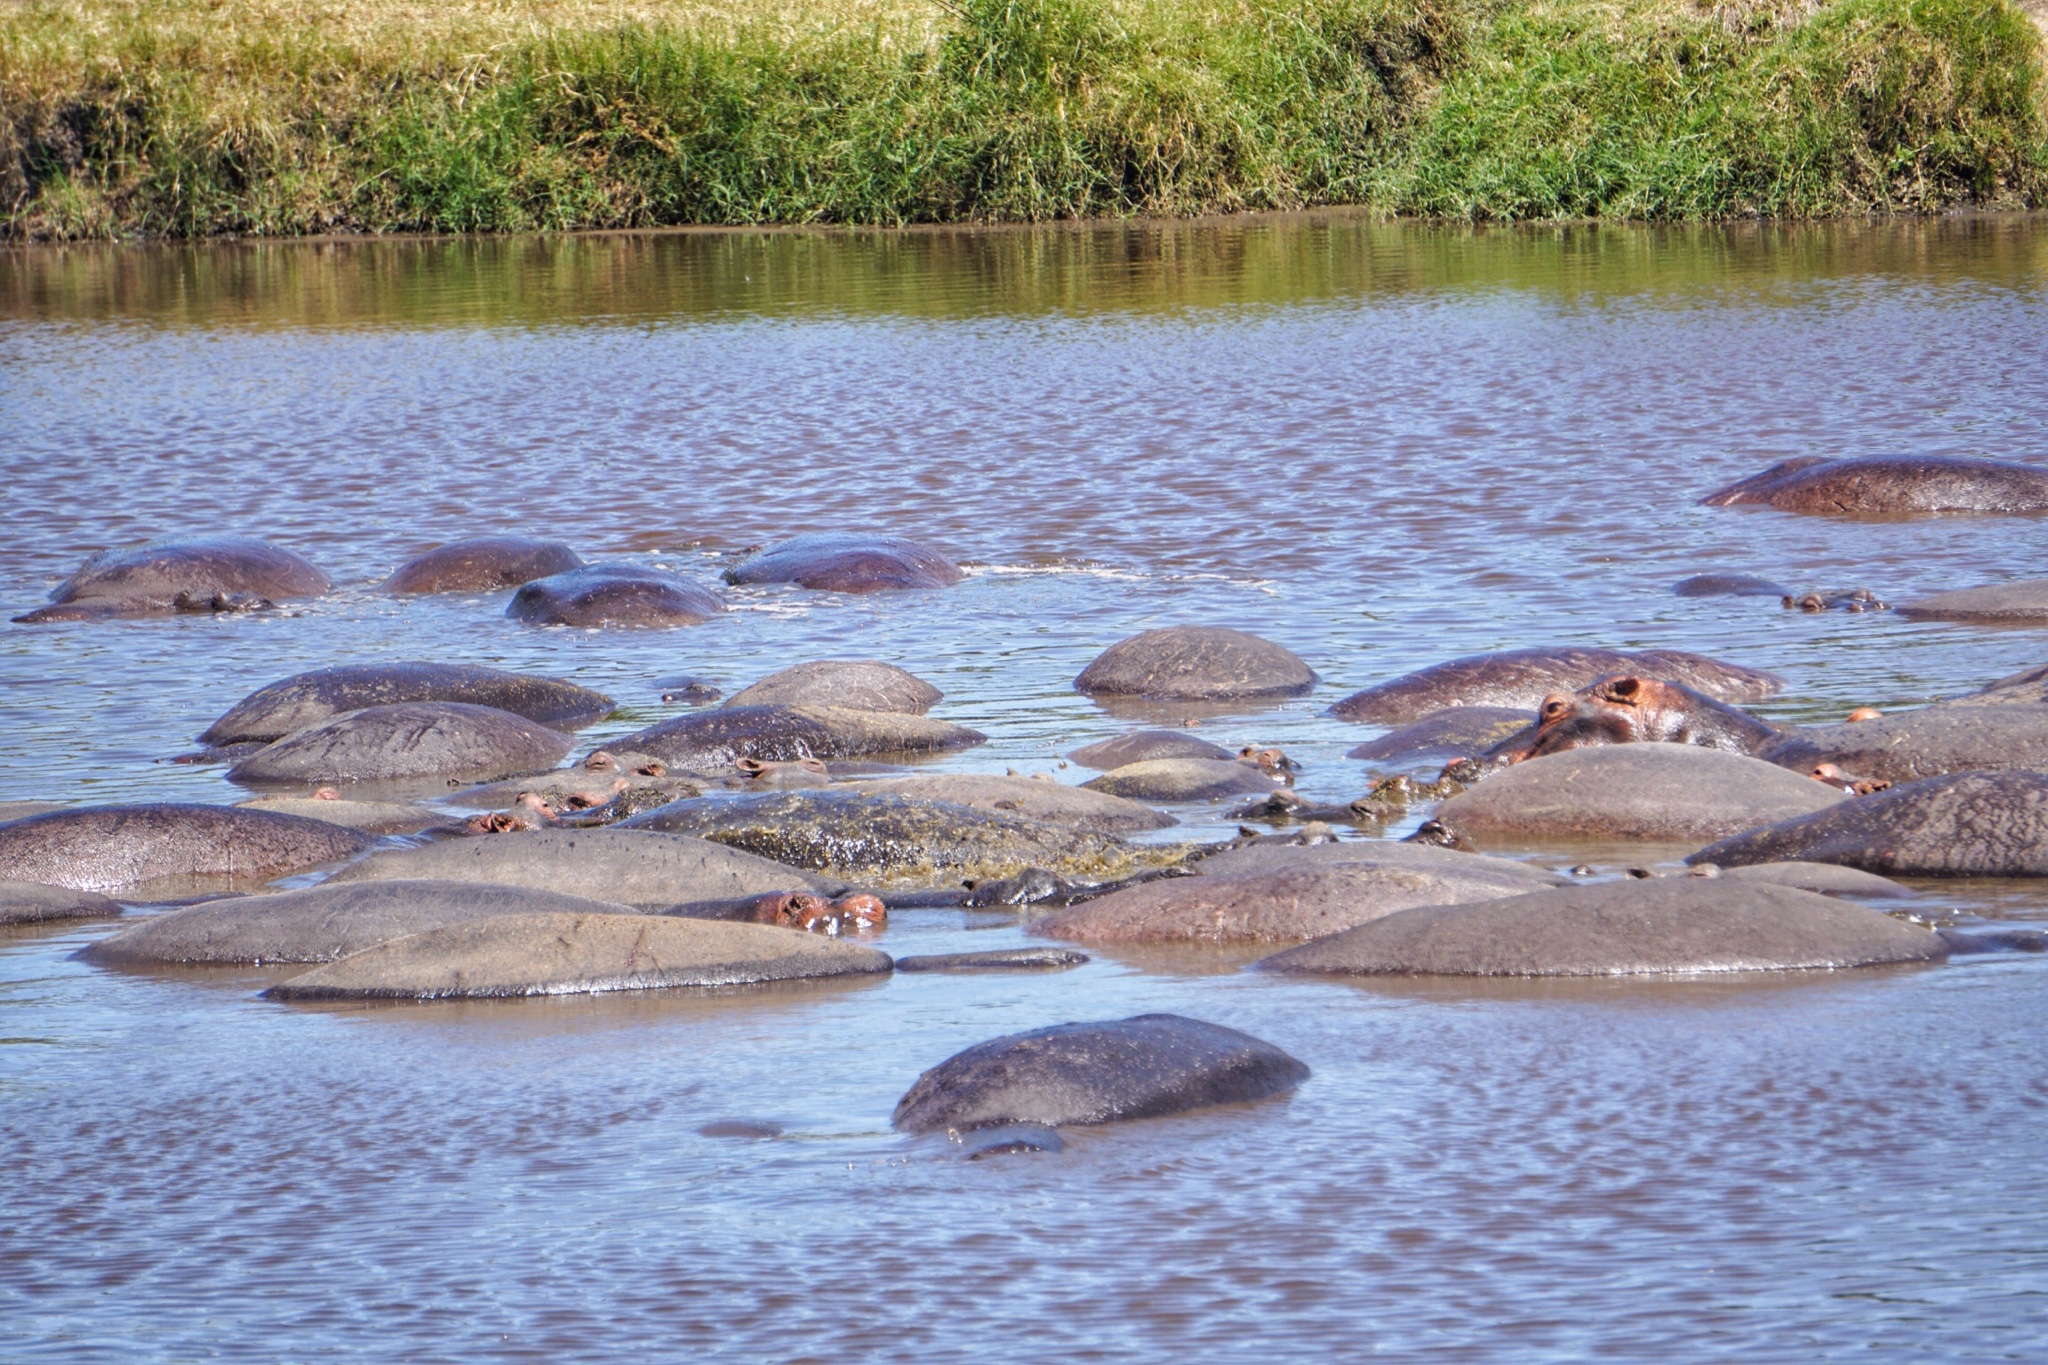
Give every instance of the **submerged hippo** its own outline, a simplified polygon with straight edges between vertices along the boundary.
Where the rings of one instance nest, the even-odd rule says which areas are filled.
[[[0,880],[0,925],[35,924],[60,920],[118,918],[124,913],[123,908],[111,899],[93,892],[32,882]]]
[[[1127,697],[1170,702],[1215,702],[1285,698],[1307,694],[1320,679],[1308,665],[1283,646],[1248,633],[1228,628],[1181,626],[1146,631],[1113,645],[1090,663],[1074,681],[1074,690],[1095,697]]]
[[[2011,771],[1954,774],[1907,783],[1812,813],[1734,835],[1692,854],[1686,862],[1730,868],[1755,863],[1797,860],[1838,864],[1884,875],[1951,876],[2048,876],[2048,771]]]
[[[1100,741],[1070,752],[1066,757],[1080,766],[1101,771],[1108,771],[1131,764],[1160,759],[1200,759],[1229,761],[1236,757],[1234,751],[1202,739],[1184,730],[1141,729],[1108,740]]]
[[[1990,706],[1943,703],[1913,711],[1885,715],[1852,723],[1791,729],[1755,751],[1758,758],[1801,772],[1812,773],[1823,764],[1859,780],[1897,783],[1957,772],[2019,769],[2048,771],[2048,705],[2020,703]]]
[[[1783,680],[1775,675],[1676,650],[1629,652],[1595,648],[1563,647],[1517,650],[1459,658],[1391,680],[1341,700],[1329,712],[1341,719],[1393,726],[1408,724],[1444,708],[1486,706],[1536,710],[1549,695],[1585,687],[1604,677],[1623,673],[1680,683],[1721,702],[1747,702],[1765,699],[1783,688]]]
[[[437,777],[481,782],[554,768],[568,754],[573,738],[506,711],[463,703],[418,702],[367,708],[337,716],[273,742],[235,764],[227,774],[230,781],[245,784],[391,783]]]
[[[628,564],[600,563],[530,581],[518,589],[505,611],[509,619],[537,625],[656,627],[697,625],[725,612],[725,603],[708,589],[672,573]]]
[[[1909,619],[1928,620],[1947,620],[1981,624],[2025,626],[2048,625],[2048,579],[2033,579],[1943,593],[1903,604],[1897,608],[1898,614]]]
[[[331,667],[293,675],[257,690],[231,708],[199,737],[202,743],[218,746],[250,742],[267,743],[345,712],[409,702],[454,702],[496,708],[558,730],[576,729],[604,718],[615,708],[612,699],[592,690],[553,679],[474,666],[415,662]]]
[[[830,660],[802,663],[773,674],[737,692],[725,704],[730,707],[762,705],[824,706],[915,715],[923,715],[944,696],[939,689],[896,666],[873,660],[849,661]]]
[[[1720,573],[1704,573],[1687,577],[1673,586],[1673,594],[1682,597],[1740,596],[1784,597],[1790,590],[1775,582],[1755,575]]]
[[[2002,678],[1977,691],[1954,698],[1940,704],[1953,707],[2018,704],[2033,705],[2048,704],[2048,665],[2041,665]]]
[[[0,879],[36,882],[104,893],[158,882],[204,883],[211,889],[247,887],[353,857],[375,842],[360,832],[302,817],[238,808],[189,804],[159,803],[73,808],[0,824]]]
[[[1483,706],[1459,706],[1437,711],[1348,750],[1347,758],[1411,767],[1483,753],[1519,736],[1532,736],[1538,715],[1531,709]]]
[[[298,555],[250,537],[209,536],[155,542],[100,551],[89,557],[71,577],[53,591],[49,604],[13,618],[18,623],[44,623],[180,612],[207,612],[266,606],[278,600],[322,595],[332,588],[328,576]]]
[[[1683,877],[1569,887],[1470,904],[1416,908],[1283,952],[1257,964],[1268,971],[1358,975],[1591,976],[1844,968],[1943,960],[1948,950],[1938,935],[1862,906],[1777,884]]]
[[[615,741],[614,748],[647,754],[673,765],[700,768],[728,768],[742,759],[784,763],[806,759],[847,759],[886,754],[935,753],[970,747],[986,742],[985,734],[921,716],[831,707],[764,705],[732,706],[676,717]]]
[[[1784,462],[1707,495],[1700,502],[1708,506],[1761,504],[1796,513],[1852,517],[1879,517],[1948,512],[1997,513],[2048,511],[2048,469],[2025,464],[1961,457],[1891,457],[1836,459],[1804,457]]]
[[[729,798],[709,797],[678,801],[626,821],[621,830],[650,830],[695,836],[789,865],[851,880],[877,878],[910,884],[997,878],[1031,865],[1067,874],[1117,875],[1139,866],[1143,852],[1110,835],[993,811],[899,795],[826,790],[756,792]],[[1161,849],[1157,859],[1171,858],[1173,850]]]
[[[1572,694],[1554,694],[1544,700],[1534,733],[1513,736],[1481,755],[1482,761],[1503,760],[1511,763],[1586,746],[1641,742],[1679,743],[1752,755],[1783,736],[1783,729],[1683,685],[1630,674],[1605,678]]]
[[[471,538],[436,547],[404,563],[381,586],[381,591],[392,594],[430,594],[452,592],[487,592],[517,587],[533,580],[583,568],[586,562],[565,544],[519,536],[504,535]]]
[[[1848,799],[1842,791],[1746,755],[1687,745],[1652,743],[1584,748],[1533,758],[1500,771],[1438,807],[1437,818],[1443,825],[1467,835],[1525,842],[1635,840],[1697,842],[1822,809]]]
[[[1178,823],[1173,817],[1122,797],[1041,778],[948,773],[865,780],[848,784],[849,789],[866,794],[907,796],[916,799],[941,801],[1075,828],[1117,833],[1167,828]]]
[[[1179,759],[1157,759],[1124,765],[1081,784],[1082,789],[1128,799],[1179,802],[1214,800],[1233,795],[1262,795],[1273,792],[1285,780],[1254,763],[1239,760]]]
[[[857,593],[890,590],[938,588],[957,584],[964,576],[956,564],[931,547],[903,538],[836,533],[815,533],[800,535],[753,552],[722,575],[732,585],[787,583],[814,590]]]
[[[811,934],[749,924],[631,914],[539,913],[496,916],[450,925],[386,942],[308,972],[265,993],[286,1000],[373,998],[426,1000],[554,995],[674,987],[729,987],[808,978],[887,973],[893,965],[889,956],[872,949]]]
[[[1175,1015],[1153,1014],[1117,1021],[1064,1024],[997,1038],[967,1049],[923,1073],[895,1108],[891,1126],[906,1132],[963,1132],[1010,1125],[1089,1125],[1175,1114],[1210,1106],[1263,1099],[1293,1090],[1310,1075],[1307,1067],[1281,1050],[1236,1030]]]

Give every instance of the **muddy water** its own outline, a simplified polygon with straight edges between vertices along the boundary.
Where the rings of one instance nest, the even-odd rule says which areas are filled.
[[[1772,715],[1811,720],[1953,694],[2048,659],[2048,636],[1669,595],[1683,575],[1722,569],[1897,599],[2047,570],[2048,522],[2023,518],[1845,524],[1694,504],[1699,493],[1791,454],[1956,453],[2048,460],[2048,222],[2014,219],[1828,228],[1470,233],[1336,218],[1040,233],[690,236],[0,252],[0,605],[29,607],[95,547],[228,528],[289,544],[334,573],[339,592],[284,614],[0,630],[0,799],[233,799],[217,767],[164,763],[236,697],[283,674],[332,662],[433,657],[545,671],[609,690],[625,707],[593,740],[667,716],[659,681],[691,673],[730,689],[806,657],[884,657],[944,688],[939,713],[993,737],[943,766],[1055,773],[1061,752],[1124,727],[1067,686],[1102,645],[1178,620],[1243,625],[1293,646],[1326,680],[1304,701],[1205,719],[1202,734],[1287,747],[1309,795],[1349,800],[1368,776],[1342,752],[1372,732],[1319,714],[1346,692],[1460,652],[1554,642],[1694,648],[1783,673]],[[23,1360],[700,1358],[1414,1358],[2029,1358],[2048,1337],[2048,961],[2020,956],[1822,979],[1548,987],[1356,986],[1269,979],[1200,953],[1109,957],[1055,977],[921,977],[750,994],[321,1011],[256,1000],[260,978],[119,975],[70,960],[92,926],[0,937],[0,1357]],[[1064,1154],[967,1164],[887,1131],[888,1110],[918,1072],[964,1045],[1011,1029],[1152,1010],[1187,1012],[1265,1036],[1315,1068],[1291,1101],[1077,1134]],[[392,603],[371,586],[412,551],[464,533],[520,530],[710,579],[739,548],[800,529],[915,533],[970,564],[950,592],[844,600],[782,589],[731,590],[732,615],[683,632],[593,633],[512,626],[499,597]],[[1022,942],[1004,918],[906,912],[881,940],[897,954]],[[1939,888],[1931,908],[2028,924],[2048,919],[2048,892],[2017,884]],[[776,1136],[705,1137],[723,1119]],[[1229,827],[1200,808],[1177,835]]]

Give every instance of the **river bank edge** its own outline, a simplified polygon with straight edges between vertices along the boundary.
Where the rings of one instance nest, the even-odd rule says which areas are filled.
[[[2035,208],[2048,201],[2048,122],[2037,24],[2009,0],[1837,0],[1785,9],[1547,0],[1334,0],[1204,11],[1191,0],[1133,10],[1105,0],[974,0],[948,11],[928,42],[895,41],[882,30],[624,25],[543,31],[477,55],[429,40],[396,44],[296,25],[180,29],[176,1],[123,21],[82,25],[49,8],[19,11],[0,26],[0,241],[427,235],[745,227],[981,226],[1333,209],[1436,222],[1799,219]]]

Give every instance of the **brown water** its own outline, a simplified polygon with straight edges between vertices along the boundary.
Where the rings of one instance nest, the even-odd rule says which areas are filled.
[[[945,689],[938,713],[994,736],[946,767],[1053,772],[1061,752],[1124,727],[1067,686],[1099,648],[1140,628],[1184,620],[1244,626],[1293,646],[1326,680],[1307,700],[1206,720],[1211,738],[1286,746],[1310,796],[1350,799],[1368,776],[1342,752],[1372,732],[1319,714],[1350,690],[1464,651],[1556,642],[1693,648],[1784,673],[1773,715],[1813,720],[1952,694],[2048,659],[2048,636],[1670,596],[1676,578],[1716,568],[1899,599],[2048,569],[2048,522],[2030,518],[1841,523],[1694,505],[1699,493],[1792,454],[1959,453],[2048,461],[2048,221],[2001,219],[1795,229],[1457,231],[1330,218],[1040,232],[694,236],[0,251],[0,606],[28,607],[98,546],[223,528],[274,538],[330,569],[342,589],[288,614],[0,630],[0,799],[232,799],[218,768],[162,763],[242,693],[302,667],[420,656],[571,675],[625,702],[595,740],[667,715],[656,680],[690,672],[731,688],[806,657],[884,657]],[[1176,1358],[2040,1359],[2048,1349],[2048,960],[1989,956],[1925,970],[1711,983],[1363,986],[1269,979],[1200,953],[1110,957],[1055,977],[922,977],[751,994],[316,1011],[257,1000],[261,977],[110,974],[70,960],[99,925],[0,936],[0,1360]],[[924,1066],[999,1032],[1147,1010],[1187,1012],[1269,1038],[1315,1068],[1291,1101],[1076,1133],[1064,1154],[973,1163],[888,1132],[892,1103]],[[512,626],[497,597],[393,603],[370,587],[411,551],[460,534],[518,529],[710,579],[733,550],[801,528],[910,532],[970,563],[969,581],[944,593],[841,599],[782,589],[731,590],[732,615],[683,632],[591,633]],[[904,912],[881,942],[898,954],[1021,942],[1004,917]],[[2031,924],[2048,918],[2048,887],[1941,887],[1929,908]],[[780,1127],[757,1141],[699,1134],[728,1118]],[[1227,829],[1212,809],[1175,834]]]

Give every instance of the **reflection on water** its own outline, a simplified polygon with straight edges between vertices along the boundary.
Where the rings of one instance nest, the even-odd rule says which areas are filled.
[[[2048,227],[2031,218],[1803,227],[1469,231],[1327,216],[1045,231],[725,234],[0,250],[0,606],[30,606],[95,547],[228,528],[287,543],[335,574],[340,591],[282,614],[0,630],[0,799],[232,798],[219,768],[161,763],[246,691],[291,671],[344,661],[431,657],[539,670],[609,690],[624,706],[591,743],[675,714],[658,681],[689,672],[727,690],[806,657],[884,657],[944,689],[936,714],[993,736],[944,767],[1059,773],[1060,754],[1127,724],[1071,692],[1073,674],[1115,638],[1175,620],[1242,625],[1293,646],[1326,680],[1308,699],[1201,719],[1208,738],[1284,745],[1313,800],[1349,800],[1368,776],[1342,753],[1371,731],[1320,714],[1346,692],[1463,651],[1555,642],[1701,649],[1786,675],[1772,714],[1808,720],[1955,693],[2044,660],[2044,634],[1782,611],[1768,600],[1672,598],[1678,577],[1723,569],[1900,599],[2047,569],[2038,518],[1849,524],[1694,505],[1699,493],[1788,455],[1932,452],[2048,460]],[[2045,962],[2020,956],[1793,980],[1485,988],[1304,982],[1239,971],[1239,954],[1114,953],[1070,973],[901,978],[840,988],[360,1010],[290,1007],[256,999],[257,977],[113,974],[68,957],[107,924],[0,936],[0,1139],[15,1161],[0,1201],[0,1358],[62,1360],[698,1356],[787,1359],[1077,1356],[1811,1359],[1884,1350],[1913,1359],[2029,1355],[2041,1340]],[[1076,1135],[1062,1155],[968,1164],[886,1132],[890,1107],[923,1067],[998,1032],[1164,1008],[1268,1037],[1316,1069],[1291,1101]],[[505,621],[502,596],[392,602],[371,589],[406,554],[459,534],[518,529],[710,580],[738,548],[797,530],[871,527],[926,537],[971,564],[970,580],[947,592],[843,601],[785,589],[729,589],[730,616],[675,633],[535,631]],[[898,955],[1025,942],[992,917],[904,911],[881,941]],[[2048,914],[2034,884],[1931,886],[1938,910],[2036,924]],[[1174,838],[1226,832],[1215,808],[1192,810]],[[774,1138],[705,1136],[720,1121],[781,1127]]]

